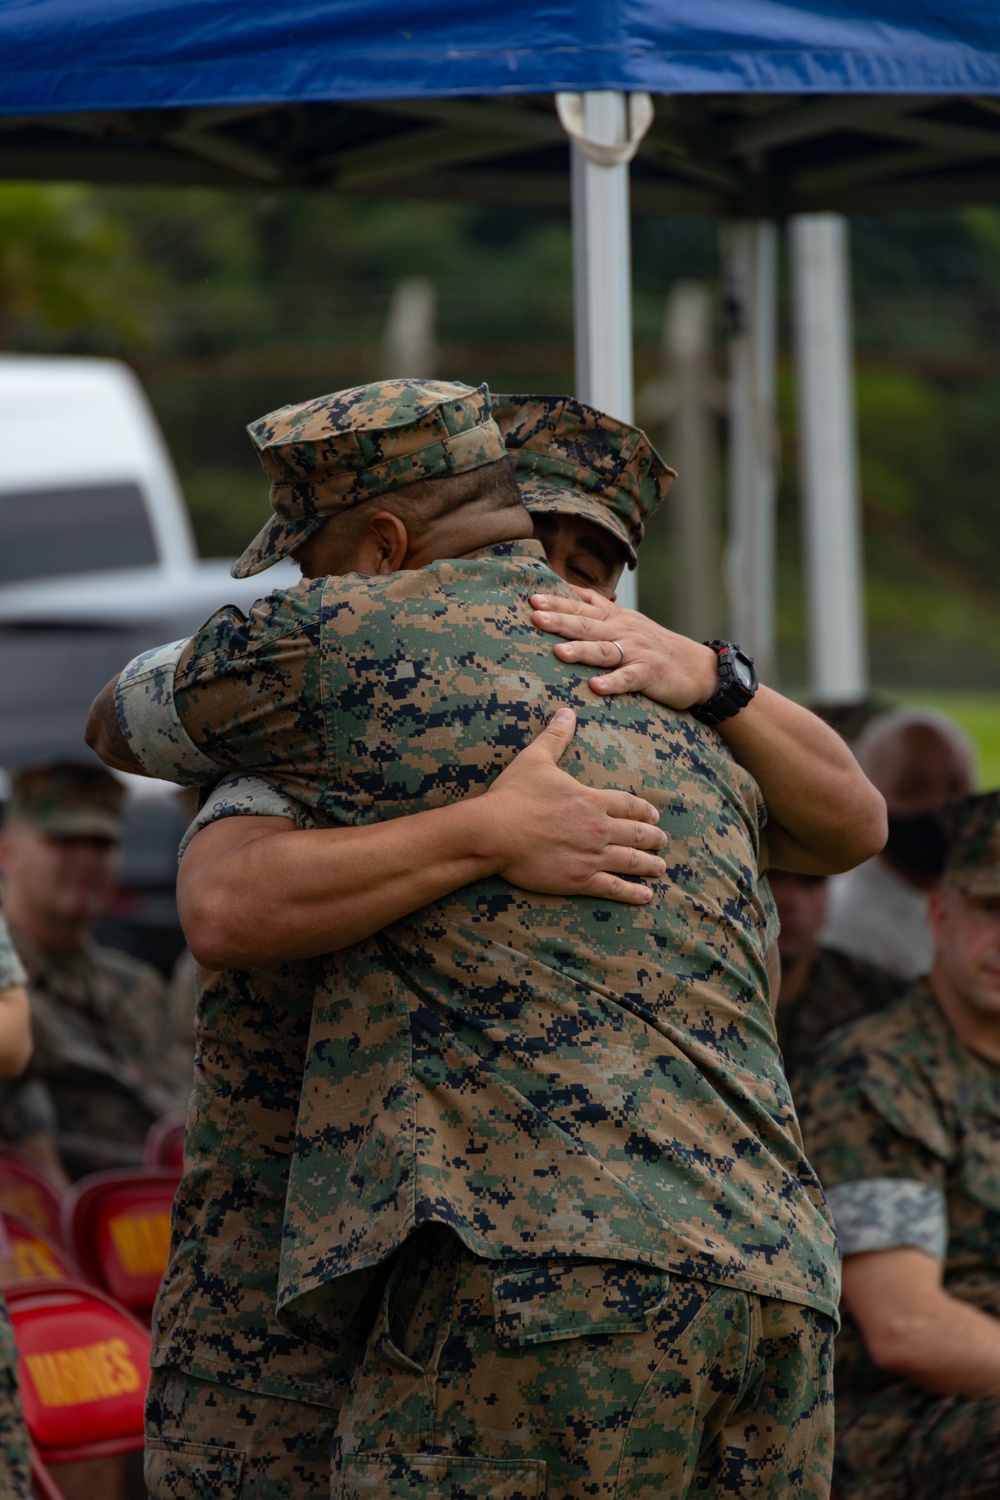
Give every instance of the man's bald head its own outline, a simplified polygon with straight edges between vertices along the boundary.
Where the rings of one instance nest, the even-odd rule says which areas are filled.
[[[877,789],[884,795],[889,811],[897,816],[910,817],[937,811],[945,802],[971,794],[976,788],[977,772],[974,746],[963,730],[946,716],[927,708],[891,710],[874,718],[859,737],[854,749],[859,763]]]

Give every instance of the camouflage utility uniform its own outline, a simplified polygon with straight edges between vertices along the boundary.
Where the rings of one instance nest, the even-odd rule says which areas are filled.
[[[240,1496],[242,1500],[285,1500],[328,1495],[330,1450],[341,1393],[338,1363],[322,1346],[296,1336],[276,1320],[279,1258],[286,1189],[316,981],[316,964],[307,961],[269,970],[199,971],[195,1081],[186,1128],[184,1174],[174,1203],[171,1254],[153,1318],[153,1370],[147,1410],[147,1483],[152,1496]]]
[[[28,1073],[46,1085],[55,1103],[59,1131],[140,1148],[151,1125],[163,1114],[186,1102],[182,1081],[164,1075],[164,1063],[172,1044],[164,981],[153,968],[122,952],[91,942],[81,949],[63,950],[43,949],[12,926],[12,938],[27,972],[35,1049]]]
[[[0,1295],[0,1495],[16,1500],[30,1495],[30,1465],[28,1439],[22,1415],[17,1376],[17,1358],[13,1333],[6,1307]],[[0,992],[25,985],[26,976],[12,945],[4,918],[0,914]],[[9,1254],[6,1232],[0,1222],[0,1251]]]
[[[594,785],[628,784],[660,804],[672,868],[659,900],[643,910],[522,895],[498,880],[468,887],[323,964],[289,1189],[280,1297],[287,1315],[341,1333],[367,1290],[384,1300],[347,1406],[344,1492],[412,1493],[412,1474],[471,1493],[539,1493],[547,1467],[550,1494],[615,1493],[619,1465],[638,1489],[731,1483],[775,1494],[825,1494],[828,1405],[824,1363],[838,1296],[834,1238],[800,1144],[768,1012],[759,870],[766,861],[759,791],[712,730],[640,699],[598,700],[531,627],[528,594],[564,588],[529,541],[384,579],[316,582],[262,602],[249,623],[232,610],[218,614],[190,644],[140,658],[119,684],[120,721],[147,769],[198,776],[209,766],[264,768],[324,820],[353,823],[441,804],[485,786],[564,700],[581,716],[570,766]],[[547,1360],[576,1364],[584,1386],[546,1399]],[[443,1223],[458,1234],[433,1252],[434,1278],[423,1278],[420,1258]],[[405,1244],[387,1288],[373,1273]],[[486,1327],[481,1308],[507,1305],[504,1325]],[[429,1421],[427,1374],[438,1387],[440,1418]],[[502,1386],[507,1399],[496,1430],[486,1416]],[[398,1349],[396,1334],[410,1350],[432,1351],[423,1367]],[[178,716],[167,732],[161,714],[171,696]],[[673,1350],[681,1352],[685,1375],[669,1374]]]
[[[1000,1066],[962,1046],[927,986],[921,983],[898,1005],[843,1029],[829,1040],[797,1095],[809,1154],[827,1191],[844,1255],[912,1246],[941,1260],[945,1291],[1000,1319]],[[976,1500],[1000,1494],[1000,1400],[945,1397],[873,1366],[856,1324],[845,1314],[836,1360],[837,1420],[835,1487],[839,1496],[871,1500]]]
[[[873,965],[831,949],[819,947],[807,982],[801,993],[788,1003],[779,1003],[776,1012],[777,1035],[789,1079],[795,1084],[805,1062],[831,1032],[842,1025],[890,1005],[909,989],[908,983]]]

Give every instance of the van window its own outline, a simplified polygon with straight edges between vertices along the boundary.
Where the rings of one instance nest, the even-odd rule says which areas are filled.
[[[133,482],[0,493],[0,583],[13,583],[30,579],[155,564],[159,557],[141,489]]]

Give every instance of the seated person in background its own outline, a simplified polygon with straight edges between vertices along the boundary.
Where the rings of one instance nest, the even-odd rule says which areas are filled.
[[[906,982],[871,964],[820,945],[819,936],[827,917],[829,880],[822,876],[771,870],[770,884],[780,920],[778,947],[781,974],[777,997],[776,1028],[787,1075],[793,1082],[805,1059],[833,1029],[890,1004],[906,990]]]
[[[889,816],[889,835],[883,852],[832,882],[828,923],[820,938],[824,946],[879,967],[909,982],[929,972],[933,956],[933,942],[927,920],[927,898],[941,872],[944,842],[935,815],[946,802],[973,793],[977,784],[973,746],[961,729],[946,717],[929,709],[898,709],[875,717],[860,734],[854,749],[862,769],[885,798]]]
[[[16,1355],[13,1334],[5,1306],[0,1296],[0,1494],[13,1500],[30,1495],[30,1468],[28,1442],[23,1420],[18,1389]],[[28,998],[24,987],[26,976],[11,944],[4,918],[0,915],[0,1077],[16,1076],[28,1065],[32,1047]],[[0,1220],[0,1275],[6,1273],[12,1261],[12,1253],[6,1231]]]
[[[27,973],[35,1049],[27,1077],[45,1083],[54,1104],[62,1158],[72,1175],[139,1162],[146,1131],[160,1115],[185,1104],[184,1080],[171,1076],[171,1043],[164,982],[154,969],[121,952],[94,944],[91,935],[114,890],[122,832],[123,787],[100,766],[67,762],[47,767],[24,769],[13,775],[7,824],[0,835],[0,866],[4,879],[4,908],[14,945]]]
[[[806,1150],[827,1192],[843,1251],[843,1297],[846,1313],[836,1355],[837,1428],[834,1488],[842,1499],[969,1500],[1000,1495],[1000,874],[1000,792],[962,800],[943,815],[950,834],[943,881],[930,897],[929,912],[935,947],[933,969],[895,1007],[847,1026],[828,1041],[797,1093]]]

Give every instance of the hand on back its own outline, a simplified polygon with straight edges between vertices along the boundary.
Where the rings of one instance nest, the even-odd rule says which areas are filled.
[[[492,808],[491,834],[501,851],[502,865],[497,872],[514,885],[544,894],[585,895],[640,905],[652,899],[652,889],[642,882],[661,879],[666,866],[658,854],[668,841],[657,825],[657,809],[643,799],[623,791],[603,791],[586,786],[559,768],[558,762],[573,738],[577,720],[571,709],[561,708],[533,743],[520,752],[486,792],[484,802]]]
[[[533,622],[541,629],[564,638],[554,649],[560,661],[600,668],[600,674],[590,679],[590,687],[599,694],[642,693],[670,708],[682,711],[707,700],[718,688],[718,662],[714,649],[668,630],[639,613],[620,606],[589,590],[575,589],[577,598],[532,594]]]

